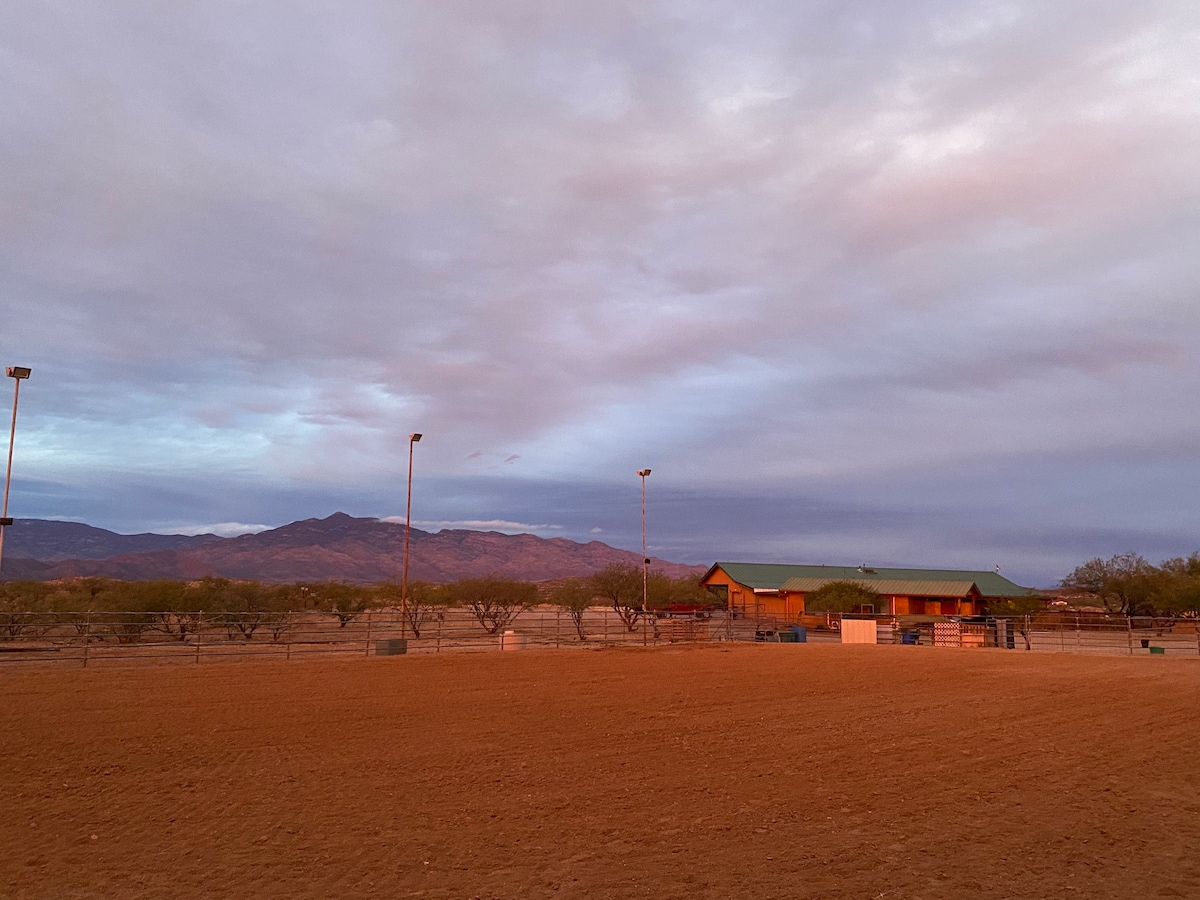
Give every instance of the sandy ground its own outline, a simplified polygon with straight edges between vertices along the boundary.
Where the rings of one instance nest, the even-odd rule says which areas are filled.
[[[6,797],[0,827],[0,897],[688,897],[953,898],[964,897],[1200,897],[1200,661],[1164,658],[1117,659],[983,650],[797,645],[715,646],[677,649],[502,653],[69,671],[5,670],[0,718],[0,780]]]

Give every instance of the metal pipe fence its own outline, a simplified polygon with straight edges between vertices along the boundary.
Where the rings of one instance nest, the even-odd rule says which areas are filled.
[[[562,607],[541,606],[527,609],[507,621],[493,619],[485,626],[467,608],[420,608],[405,618],[397,608],[337,613],[318,611],[258,612],[36,612],[0,614],[0,666],[32,662],[92,666],[149,663],[193,664],[255,658],[293,659],[321,655],[381,655],[533,649],[578,649],[719,641],[833,643],[842,641],[842,619],[873,620],[875,643],[922,646],[1127,655],[1200,656],[1200,623],[1195,619],[1130,618],[1089,614],[1059,613],[1022,617],[961,619],[927,616],[808,615],[786,621],[759,616],[751,618],[716,610],[710,615],[679,617],[622,615],[610,607],[589,607],[577,615]]]
[[[1086,653],[1108,655],[1143,655],[1200,656],[1200,620],[1193,618],[1124,617],[1092,613],[1056,612],[1030,616],[1006,617],[957,617],[819,614],[799,616],[794,622],[759,617],[755,623],[759,640],[786,640],[787,631],[797,624],[806,629],[808,642],[840,641],[842,619],[873,620],[876,625],[876,643],[959,648],[993,648],[1049,652]]]
[[[709,616],[683,618],[623,615],[610,607],[590,607],[575,615],[565,608],[540,606],[524,610],[508,621],[480,620],[467,608],[424,608],[404,616],[399,609],[380,609],[341,614],[319,611],[255,612],[37,612],[0,614],[0,666],[22,662],[69,663],[84,666],[146,662],[191,664],[260,657],[290,659],[316,655],[382,655],[499,650],[590,648],[753,638],[721,611]]]

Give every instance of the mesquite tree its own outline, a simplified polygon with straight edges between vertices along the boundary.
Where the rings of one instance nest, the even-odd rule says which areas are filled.
[[[621,563],[613,563],[591,576],[589,582],[594,593],[607,601],[625,624],[628,631],[632,632],[636,630],[642,614],[642,594],[643,590],[642,571],[638,566]]]
[[[880,608],[880,597],[878,593],[860,583],[850,580],[828,582],[805,597],[805,612],[855,613],[868,606],[873,610]]]
[[[450,597],[459,605],[467,607],[487,634],[496,634],[517,618],[523,612],[538,602],[537,585],[524,582],[505,580],[494,577],[466,579],[447,586]]]
[[[572,578],[564,581],[551,588],[549,595],[550,602],[564,609],[571,619],[580,641],[587,641],[587,636],[584,626],[584,616],[596,597],[596,593],[588,579]]]

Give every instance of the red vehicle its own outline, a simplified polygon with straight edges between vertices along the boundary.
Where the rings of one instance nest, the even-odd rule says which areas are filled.
[[[654,615],[659,618],[672,618],[681,617],[701,619],[711,618],[715,608],[711,606],[695,603],[672,603],[662,608],[654,609]]]

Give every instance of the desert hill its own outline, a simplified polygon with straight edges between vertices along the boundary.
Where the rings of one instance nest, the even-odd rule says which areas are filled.
[[[307,519],[267,531],[230,538],[205,536],[174,546],[116,553],[106,558],[63,558],[67,550],[56,548],[45,527],[35,549],[43,556],[20,560],[17,550],[4,563],[5,577],[30,577],[42,580],[91,575],[131,580],[194,579],[208,575],[269,582],[338,581],[365,583],[400,580],[403,557],[404,525],[336,513],[324,519]],[[613,563],[640,564],[640,555],[595,541],[583,544],[565,539],[464,530],[444,530],[432,533],[411,529],[409,579],[440,582],[491,575],[534,581],[589,574]],[[653,559],[652,566],[674,576],[702,573],[703,568]],[[76,524],[42,522],[44,526]]]
[[[16,519],[5,535],[5,555],[44,562],[55,562],[67,560],[107,559],[120,554],[192,548],[211,540],[221,540],[212,534],[196,536],[155,534],[149,533],[126,535],[78,522],[31,519]]]

